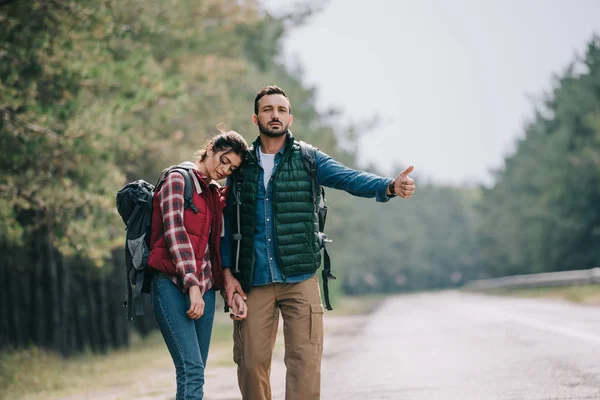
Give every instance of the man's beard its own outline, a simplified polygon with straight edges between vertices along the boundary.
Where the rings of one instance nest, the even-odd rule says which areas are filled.
[[[259,131],[269,137],[274,138],[280,137],[288,133],[289,124],[284,127],[279,131],[275,131],[271,130],[267,127],[263,126],[260,121],[258,121],[258,125]]]

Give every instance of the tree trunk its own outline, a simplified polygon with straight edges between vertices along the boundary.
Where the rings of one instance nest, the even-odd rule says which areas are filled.
[[[59,338],[59,352],[65,356],[69,356],[74,349],[69,338],[75,335],[74,328],[73,330],[71,299],[71,276],[69,266],[67,260],[63,257],[59,255],[58,260],[59,264],[62,270],[62,294],[60,308],[61,308],[62,320]]]
[[[7,271],[7,282],[9,287],[8,294],[8,308],[12,316],[10,325],[11,333],[11,344],[17,347],[24,346],[31,338],[32,330],[25,330],[24,320],[31,315],[31,308],[26,308],[27,303],[23,302],[24,298],[30,296],[30,292],[23,293],[21,290],[18,277],[20,271],[16,271],[18,262],[23,259],[22,254],[17,253],[15,258],[17,262],[11,263],[10,267]],[[25,272],[26,279],[32,279],[33,274],[27,274],[28,271],[21,267],[21,271]]]
[[[34,298],[32,314],[35,316],[33,322],[34,332],[34,343],[41,346],[44,346],[46,342],[46,315],[47,315],[45,311],[46,301],[44,294],[46,286],[44,279],[44,264],[45,257],[43,257],[44,251],[44,247],[42,240],[44,238],[41,232],[37,232],[33,235],[34,239],[33,247],[34,251],[35,278],[33,290]]]
[[[45,235],[45,241],[47,261],[49,272],[48,281],[45,286],[48,288],[48,293],[46,301],[47,307],[47,314],[49,319],[48,340],[49,347],[54,350],[59,351],[60,347],[60,330],[61,324],[59,288],[59,277],[57,261],[55,255],[55,251],[52,243],[51,230],[49,228]]]
[[[116,334],[118,337],[118,342],[120,347],[125,347],[129,345],[131,329],[131,323],[126,318],[127,311],[123,306],[123,302],[125,298],[125,274],[123,266],[123,249],[113,252],[112,258],[114,266],[111,276],[111,285],[114,295],[112,299],[112,307],[115,318],[114,321]]]
[[[20,329],[20,337],[24,346],[32,342],[34,333],[34,327],[33,300],[33,288],[36,286],[34,281],[35,271],[33,259],[31,254],[25,254],[25,250],[21,249],[17,252],[16,258],[17,262],[11,266],[10,274],[13,276],[12,281],[16,280],[17,275],[19,277],[18,284],[14,287],[18,294],[12,296],[9,301],[13,302],[12,308],[14,312],[19,313]]]
[[[6,348],[10,345],[9,338],[9,309],[13,308],[9,303],[9,298],[8,293],[9,285],[8,270],[10,267],[11,257],[7,257],[0,265],[0,351]],[[9,253],[4,246],[0,245],[0,249],[4,255]]]
[[[0,269],[0,349],[25,347],[32,344],[53,349],[66,356],[89,349],[93,351],[106,351],[109,347],[120,348],[129,346],[131,331],[136,325],[126,320],[126,311],[123,307],[124,279],[118,256],[114,257],[115,267],[105,279],[93,278],[84,267],[73,269],[75,261],[62,256],[53,247],[50,234],[44,230],[32,235],[28,247],[16,251],[5,246],[0,246],[0,251],[8,255]],[[136,318],[141,333],[145,335],[154,328],[151,305],[146,303],[147,316]]]
[[[98,301],[94,287],[94,282],[88,274],[86,276],[85,283],[86,301],[88,308],[88,313],[85,319],[91,347],[92,351],[98,351],[100,347],[99,344],[99,332],[97,306],[97,301]]]
[[[115,281],[115,273],[114,268],[106,282],[108,294],[107,307],[110,319],[109,330],[112,345],[116,348],[122,347],[122,338],[120,329],[121,319],[121,310],[118,305],[116,299],[119,295],[118,287]]]
[[[80,275],[74,275],[74,279],[72,281],[72,294],[70,307],[72,311],[72,329],[73,335],[72,348],[77,351],[83,351],[88,343],[88,338],[86,335],[86,330],[83,323],[85,319],[83,316],[85,307],[82,291],[83,279]]]
[[[97,280],[96,285],[97,303],[98,307],[97,312],[98,312],[99,336],[99,343],[101,352],[106,352],[108,348],[112,346],[110,339],[109,329],[108,325],[110,324],[111,318],[108,312],[109,308],[107,303],[106,286],[107,277],[102,278]]]

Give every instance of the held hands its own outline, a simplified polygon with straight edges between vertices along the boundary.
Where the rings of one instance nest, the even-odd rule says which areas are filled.
[[[233,275],[230,268],[223,268],[224,276],[224,282],[226,294],[227,298],[226,299],[228,305],[233,306],[233,301],[234,293],[239,293],[245,302],[247,297],[244,291],[243,291],[239,282]]]
[[[247,314],[247,307],[246,303],[239,293],[235,292],[233,296],[233,303],[229,305],[231,306],[233,311],[230,314],[230,318],[233,320],[242,320],[246,318]]]
[[[190,287],[188,292],[190,300],[190,307],[186,314],[189,318],[196,320],[200,318],[203,314],[205,306],[205,303],[202,297],[199,285]]]
[[[221,292],[225,301],[233,310],[229,317],[233,320],[241,320],[247,317],[247,306],[245,302],[247,298],[238,280],[234,277],[229,268],[224,268],[224,277],[225,293]]]
[[[230,318],[237,321],[245,319],[247,316],[247,305],[245,301],[242,297],[240,293],[234,291],[232,303],[227,303],[227,296],[225,290],[221,290],[221,294],[224,300],[231,309],[230,314]]]
[[[403,171],[398,174],[394,180],[394,188],[395,194],[403,198],[407,199],[413,196],[416,187],[413,179],[408,176],[415,168],[411,165]]]

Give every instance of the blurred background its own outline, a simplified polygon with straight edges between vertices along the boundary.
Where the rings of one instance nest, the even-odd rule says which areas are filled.
[[[600,266],[600,36],[600,3],[592,0],[472,1],[298,1],[170,0],[165,2],[133,0],[0,0],[0,335],[0,388],[20,383],[17,364],[47,351],[69,357],[124,348],[156,329],[151,315],[127,323],[122,305],[124,294],[124,227],[114,207],[115,193],[127,182],[141,178],[154,183],[163,167],[189,159],[223,123],[252,141],[258,133],[251,121],[254,94],[264,85],[275,84],[286,90],[294,110],[293,135],[320,148],[346,165],[391,177],[412,163],[418,190],[413,198],[381,204],[328,189],[329,214],[326,232],[334,241],[329,247],[337,280],[332,283],[335,297],[458,288],[474,280],[533,273],[588,269]]]

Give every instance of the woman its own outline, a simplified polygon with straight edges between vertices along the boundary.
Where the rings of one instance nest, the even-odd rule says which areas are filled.
[[[184,176],[178,172],[170,172],[156,190],[153,199],[152,233],[150,242],[151,248],[148,265],[158,271],[152,282],[152,295],[153,311],[176,368],[177,393],[176,399],[203,399],[204,371],[206,364],[215,310],[215,291],[224,288],[224,279],[234,279],[230,274],[224,277],[221,267],[219,246],[222,229],[222,215],[228,188],[220,187],[215,181],[227,177],[243,162],[248,146],[242,136],[232,130],[213,137],[205,147],[196,153],[197,161],[182,163],[180,167],[189,170],[194,186],[192,201],[194,206],[184,204]],[[233,299],[232,309],[239,319],[246,317],[246,304],[238,293]]]

